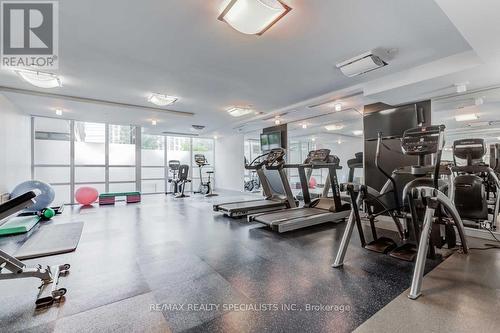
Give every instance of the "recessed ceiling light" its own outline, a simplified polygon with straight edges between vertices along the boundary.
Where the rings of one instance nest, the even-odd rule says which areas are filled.
[[[216,140],[218,139],[218,136],[213,136],[213,139]]]
[[[148,101],[156,105],[160,106],[164,106],[169,105],[175,103],[178,99],[177,97],[165,95],[163,94],[153,93],[148,97]]]
[[[335,111],[342,111],[342,103],[335,103],[334,106]]]
[[[500,140],[500,137],[495,138],[498,140]]]
[[[157,125],[157,121],[156,120],[152,120],[151,123],[154,127],[155,126]]]
[[[63,110],[59,108],[58,107],[55,111],[56,115],[61,116],[63,114]]]
[[[227,110],[227,111],[231,116],[236,117],[240,117],[248,114],[253,112],[254,111],[249,108],[237,107],[232,107]]]
[[[57,75],[49,73],[41,72],[30,70],[26,70],[17,70],[15,71],[22,79],[31,84],[37,87],[42,88],[50,88],[61,87],[62,85],[60,78]]]
[[[461,83],[457,83],[454,85],[457,93],[463,93],[467,91],[467,84],[468,86],[469,82],[463,82]]]
[[[359,136],[363,134],[363,130],[355,130],[351,133],[353,133],[353,135]]]
[[[458,122],[469,121],[473,120],[477,120],[479,118],[477,114],[473,113],[471,114],[464,114],[455,116],[455,120]]]
[[[238,31],[245,34],[256,35],[261,35],[288,13],[292,8],[283,3],[281,0],[231,0],[219,16],[218,20],[225,22]]]
[[[340,138],[339,140],[338,138],[337,142],[338,144],[342,144],[343,143]]]
[[[279,119],[275,119],[274,123],[275,121],[275,125],[280,125],[281,124],[281,120]]]
[[[314,138],[310,139],[314,142],[316,141],[316,138],[312,137]]]
[[[308,127],[306,123],[303,123],[302,125],[302,129],[307,129],[307,127]]]
[[[326,129],[329,131],[340,130],[344,128],[345,126],[342,124],[333,124],[325,126],[325,130]]]

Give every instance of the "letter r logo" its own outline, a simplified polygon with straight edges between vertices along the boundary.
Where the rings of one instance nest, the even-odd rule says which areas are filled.
[[[2,43],[4,55],[48,55],[53,54],[54,38],[54,3],[49,2],[2,1]]]

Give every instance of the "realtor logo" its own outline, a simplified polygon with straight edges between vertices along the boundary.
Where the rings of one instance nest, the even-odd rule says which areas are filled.
[[[11,68],[50,69],[57,69],[58,65],[58,1],[1,1],[1,18],[2,22],[1,26],[2,30],[1,34],[2,38],[1,45],[1,66]]]

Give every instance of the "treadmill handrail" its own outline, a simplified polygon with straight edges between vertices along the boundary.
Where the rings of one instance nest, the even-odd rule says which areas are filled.
[[[332,165],[336,170],[340,170],[344,168],[343,167],[338,165],[335,165],[331,163],[311,163],[307,164],[288,164],[284,165],[284,168],[310,168],[315,169],[326,168],[330,168]]]

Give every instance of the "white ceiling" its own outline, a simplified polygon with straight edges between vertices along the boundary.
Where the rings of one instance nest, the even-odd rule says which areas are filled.
[[[303,0],[287,1],[294,10],[261,37],[240,34],[217,19],[221,1],[109,0],[68,0],[60,3],[60,68],[57,73],[63,77],[64,87],[50,90],[55,93],[134,104],[147,105],[146,98],[150,92],[160,92],[178,96],[179,100],[171,109],[196,113],[194,117],[181,117],[138,109],[134,110],[6,92],[6,97],[28,114],[53,115],[54,107],[64,107],[71,118],[146,125],[153,119],[160,120],[157,128],[151,131],[188,131],[191,124],[207,125],[206,133],[222,131],[241,121],[230,117],[224,110],[230,105],[252,105],[256,110],[269,113],[315,97],[376,79],[459,53],[470,51],[470,46],[439,7],[433,0],[367,0],[345,1]],[[335,67],[336,63],[376,47],[399,49],[389,66],[358,78],[345,78]],[[36,90],[10,72],[1,71],[0,86]]]

